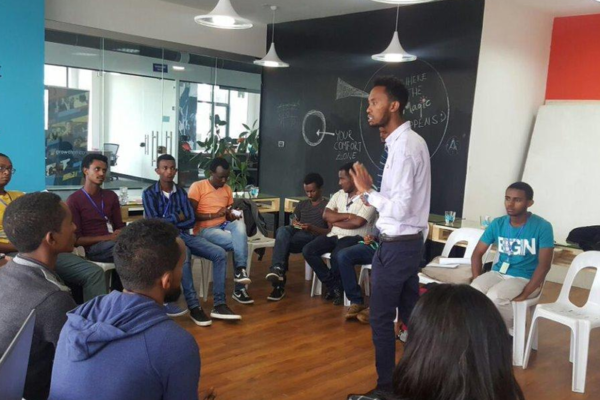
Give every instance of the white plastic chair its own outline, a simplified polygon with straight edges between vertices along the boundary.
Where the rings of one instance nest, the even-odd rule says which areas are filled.
[[[448,257],[452,249],[457,243],[466,242],[467,246],[464,254],[462,258],[466,258],[470,259],[480,239],[484,232],[484,230],[476,228],[459,228],[452,232],[445,244],[442,253],[440,257]],[[423,284],[436,283],[444,283],[425,275],[427,274],[421,272],[419,274],[419,283]],[[489,247],[488,250],[484,256],[484,260],[487,259],[490,249]]]
[[[274,248],[276,240],[268,237],[264,236],[257,227],[256,232],[253,236],[248,238],[248,256],[246,264],[246,271],[248,276],[250,277],[251,269],[252,258],[255,250],[263,248]],[[244,222],[243,213],[240,221]]]
[[[538,305],[535,309],[524,356],[523,368],[527,368],[531,349],[537,343],[538,327],[538,319],[543,318],[551,320],[567,326],[571,329],[570,360],[573,364],[572,391],[584,394],[588,356],[590,331],[595,328],[600,327],[600,272],[600,251],[590,251],[578,255],[573,261],[569,269],[557,301],[553,303]],[[596,274],[590,292],[588,300],[583,307],[576,306],[569,299],[569,294],[575,278],[580,271],[586,267],[596,268]]]
[[[192,255],[191,263],[192,273],[195,282],[193,283],[198,283],[198,296],[202,298],[205,301],[207,301],[209,290],[209,286],[213,279],[213,266],[211,261],[203,258]],[[195,270],[199,272],[199,274],[194,274]]]
[[[369,271],[370,271],[372,267],[371,263],[366,265],[362,265],[358,280],[359,286],[363,287],[365,292],[365,296],[370,296],[370,278]]]
[[[541,297],[545,281],[541,287],[539,293],[535,298],[531,298],[518,302],[512,302],[513,310],[513,325],[512,329],[513,337],[513,366],[522,366],[523,364],[524,353],[525,347],[526,327],[529,311],[538,304]],[[537,336],[534,343],[532,344],[533,348],[537,350]]]

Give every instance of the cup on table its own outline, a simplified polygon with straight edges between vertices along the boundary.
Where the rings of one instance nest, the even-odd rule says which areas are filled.
[[[454,211],[445,211],[445,223],[448,225],[453,224],[455,220],[456,214],[456,212]]]
[[[250,190],[251,197],[256,199],[259,193],[259,188],[255,186],[252,186]]]
[[[480,216],[480,226],[485,229],[490,225],[491,221],[491,217],[489,216]]]

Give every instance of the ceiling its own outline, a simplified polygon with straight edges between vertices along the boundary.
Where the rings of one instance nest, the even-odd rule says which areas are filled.
[[[394,7],[393,5],[375,2],[370,0],[231,0],[234,7],[240,15],[255,22],[265,24],[271,22],[271,12],[266,5],[275,5],[280,7],[276,16],[277,22],[283,22],[327,17]],[[555,16],[567,16],[600,13],[600,3],[593,0],[485,0],[492,1],[514,2],[516,6],[531,7]],[[201,12],[209,12],[217,4],[218,0],[161,0],[166,2],[193,8]],[[443,0],[447,1],[464,1],[462,0]]]

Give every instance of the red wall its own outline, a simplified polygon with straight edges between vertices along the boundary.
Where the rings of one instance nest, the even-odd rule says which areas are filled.
[[[546,100],[600,100],[600,13],[595,15],[555,18],[554,22],[546,94]]]

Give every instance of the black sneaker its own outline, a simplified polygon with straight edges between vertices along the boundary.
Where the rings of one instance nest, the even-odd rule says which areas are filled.
[[[215,319],[228,320],[241,320],[242,318],[241,316],[236,314],[225,304],[221,304],[214,307],[210,314],[211,317]]]
[[[201,307],[196,307],[192,309],[190,309],[190,317],[196,325],[202,326],[203,327],[210,326],[212,323],[211,319],[207,316]]]
[[[270,272],[266,275],[266,279],[271,282],[274,283],[282,282],[284,279],[284,272],[282,268],[278,266],[274,266],[270,268]]]
[[[335,300],[343,294],[343,293],[340,289],[336,287],[336,288],[328,290],[328,291],[325,296],[325,300],[329,301],[334,300]]]
[[[282,287],[277,286],[279,287],[274,287],[267,299],[271,301],[278,301],[282,299],[285,295],[285,289]]]
[[[334,290],[334,292],[335,297],[333,299],[333,305],[337,306],[342,305],[343,305],[344,301],[344,292],[341,290],[338,289]]]
[[[250,297],[245,288],[233,292],[232,298],[240,303],[245,304],[250,304],[254,303],[254,300]]]
[[[246,272],[246,268],[237,268],[235,273],[234,276],[234,282],[246,285],[251,283],[251,281]]]

